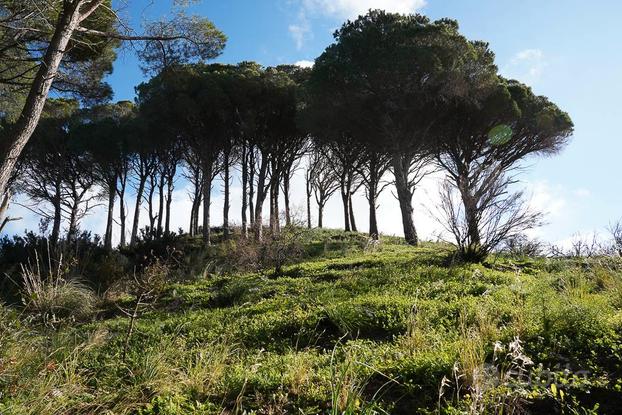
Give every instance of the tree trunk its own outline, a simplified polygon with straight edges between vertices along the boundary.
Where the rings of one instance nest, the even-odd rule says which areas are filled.
[[[199,209],[202,199],[199,192],[195,192],[194,197],[192,201],[192,205],[190,215],[190,221],[189,232],[190,236],[197,236],[198,230],[198,215]]]
[[[19,119],[11,129],[9,134],[0,143],[0,197],[8,196],[8,186],[16,163],[25,146],[32,135],[39,121],[49,92],[52,84],[57,75],[59,67],[72,35],[80,20],[80,13],[79,8],[83,5],[84,1],[75,1],[71,2],[65,2],[53,35],[31,86]]]
[[[194,236],[195,236],[194,229],[194,222],[195,216],[194,214],[195,210],[196,200],[193,200],[190,214],[190,220],[189,225],[188,232],[191,237]]]
[[[286,226],[291,226],[292,223],[290,207],[290,174],[286,174],[283,181],[283,188],[285,208]]]
[[[319,203],[318,210],[318,228],[321,229],[323,228],[323,212],[324,206],[323,206],[320,204]]]
[[[280,225],[279,202],[280,189],[279,182],[279,178],[277,175],[273,180],[271,186],[271,218],[270,216],[271,231],[273,235],[277,235],[280,231]]]
[[[224,186],[224,195],[223,218],[223,233],[224,239],[228,239],[230,234],[229,223],[230,197],[230,177],[229,154],[225,154],[224,161],[224,170],[223,174]]]
[[[477,201],[468,184],[468,179],[461,177],[458,181],[458,187],[460,191],[461,197],[463,203],[465,219],[467,227],[468,245],[465,254],[473,258],[478,258],[481,254],[481,236],[479,228]]]
[[[127,173],[121,178],[121,186],[118,192],[120,203],[119,207],[120,209],[119,220],[120,218],[120,246],[123,247],[126,245],[126,219],[125,202],[124,198],[127,180]]]
[[[248,151],[246,143],[242,146],[242,197],[241,218],[242,222],[241,227],[242,227],[241,231],[243,239],[248,237],[248,220],[247,216],[248,202]]]
[[[158,184],[159,202],[157,220],[157,225],[156,234],[159,238],[162,235],[163,225],[164,208],[165,198],[164,190],[165,186],[165,175],[161,173]]]
[[[379,240],[379,233],[377,219],[377,201],[380,177],[379,176],[377,159],[372,159],[369,167],[370,167],[367,194],[369,205],[369,236],[374,240]]]
[[[376,210],[377,206],[375,194],[370,194],[369,197],[369,236],[374,240],[379,240],[379,235]]]
[[[255,210],[254,205],[255,187],[255,154],[252,147],[249,147],[249,193],[248,197],[249,205],[249,210],[250,226],[254,228],[255,218]]]
[[[270,229],[273,235],[277,235],[279,230],[279,208],[278,201],[279,197],[280,175],[280,169],[278,164],[276,160],[272,160],[271,164],[270,193],[269,195],[270,199]]]
[[[202,232],[203,238],[205,245],[211,245],[210,213],[211,195],[211,191],[213,175],[213,162],[210,160],[203,163],[203,228]]]
[[[418,245],[418,238],[413,219],[412,194],[408,184],[409,162],[396,153],[392,158],[392,165],[395,178],[395,185],[400,206],[405,239],[407,243],[414,246]]]
[[[116,189],[117,185],[115,176],[114,181],[109,183],[108,188],[108,211],[104,241],[104,245],[105,249],[110,250],[112,249],[113,220],[115,200],[116,198]]]
[[[349,192],[346,185],[342,183],[341,194],[343,204],[344,220],[345,225],[344,229],[346,232],[351,231],[350,208],[350,203]]]
[[[189,232],[190,236],[197,236],[198,234],[199,211],[202,200],[202,196],[203,178],[201,168],[196,168],[192,167],[192,176],[191,181],[193,185],[192,204],[190,215],[190,223]]]
[[[141,204],[143,196],[145,185],[147,178],[143,176],[139,180],[139,186],[137,192],[134,213],[132,229],[130,240],[130,245],[133,246],[136,244],[138,235],[139,220],[140,216]]]
[[[165,228],[164,230],[166,234],[170,233],[171,204],[173,196],[174,184],[174,174],[168,177],[167,187],[166,208],[166,213]]]
[[[69,225],[67,235],[67,241],[70,243],[77,241],[78,223],[79,197],[77,197],[74,191],[74,199],[73,197],[74,203],[71,208],[69,221]]]
[[[149,227],[149,232],[152,237],[156,236],[156,226],[157,214],[154,207],[154,197],[156,190],[157,183],[157,179],[154,172],[151,176],[150,174],[149,183],[150,181],[147,201],[148,205]]]
[[[311,182],[309,176],[308,172],[307,174],[306,181],[306,188],[307,220],[307,228],[310,229],[312,228],[311,204],[312,192]]]
[[[55,196],[53,202],[54,213],[52,230],[50,238],[50,243],[53,247],[58,243],[60,236],[62,216],[60,181],[55,184]]]
[[[356,232],[358,232],[355,220],[355,218],[353,210],[352,196],[350,193],[349,198],[349,204],[350,216],[349,214],[351,225],[351,231]]]
[[[266,196],[266,190],[265,185],[267,170],[267,155],[262,155],[262,159],[259,173],[257,187],[256,192],[255,217],[253,227],[254,227],[255,241],[261,241],[263,234],[263,206]]]

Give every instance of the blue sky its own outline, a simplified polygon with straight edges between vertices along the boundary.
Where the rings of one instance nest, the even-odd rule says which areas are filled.
[[[569,146],[559,155],[552,158],[530,161],[529,168],[521,177],[533,207],[548,211],[548,224],[536,234],[543,239],[552,242],[566,240],[578,232],[585,234],[595,231],[604,234],[609,223],[622,217],[622,195],[620,191],[618,159],[622,151],[621,133],[617,123],[622,119],[622,55],[620,51],[622,2],[611,0],[592,2],[569,0],[327,0],[205,0],[190,7],[191,12],[209,17],[229,38],[225,53],[216,61],[228,63],[251,60],[267,65],[312,61],[331,43],[333,31],[347,18],[351,18],[371,7],[400,12],[420,12],[434,19],[445,17],[457,19],[464,34],[469,38],[487,41],[495,52],[501,73],[531,85],[536,93],[548,96],[571,115],[576,125],[576,132]],[[144,79],[130,47],[120,54],[109,81],[115,92],[115,100],[134,99],[134,86]],[[171,2],[166,0],[115,0],[124,15],[136,28],[142,20],[164,17],[171,11]],[[425,211],[432,208],[436,183],[431,179],[416,195],[415,204],[423,203],[416,220],[430,237],[435,232]],[[382,200],[379,215],[381,231],[400,234],[399,215],[388,191]],[[341,226],[339,202],[335,197],[328,209],[329,225]],[[361,225],[366,224],[365,205],[361,197]],[[16,223],[8,232],[22,230],[28,224]],[[101,224],[92,219],[91,225],[97,227]]]

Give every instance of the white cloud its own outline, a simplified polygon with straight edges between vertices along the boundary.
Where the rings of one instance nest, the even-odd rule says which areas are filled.
[[[514,63],[526,60],[533,60],[540,59],[544,56],[543,55],[542,51],[538,49],[527,49],[517,53],[513,59]]]
[[[340,18],[355,18],[360,15],[365,13],[370,9],[382,9],[390,12],[407,13],[413,13],[427,4],[424,0],[303,0],[303,5],[304,9],[311,13]]]
[[[501,70],[505,75],[527,83],[532,83],[538,81],[541,77],[547,64],[545,60],[545,56],[542,50],[538,49],[525,49],[517,53],[511,58],[509,63]]]
[[[307,40],[313,37],[313,35],[310,23],[307,18],[304,10],[301,10],[299,14],[298,20],[296,23],[289,25],[289,30],[290,34],[294,41],[298,50],[302,49],[306,41]]]
[[[298,16],[296,22],[289,25],[289,31],[291,36],[296,44],[297,49],[301,50],[304,46],[305,42],[313,37],[313,30],[308,17],[317,16],[336,18],[339,19],[353,19],[360,15],[364,14],[371,9],[382,9],[390,12],[405,13],[414,13],[426,5],[426,0],[297,0],[293,3],[299,5]]]
[[[589,189],[583,188],[578,188],[573,191],[573,193],[574,195],[579,198],[587,198],[591,196],[591,192]]]
[[[555,217],[561,215],[567,205],[566,197],[565,197],[563,189],[556,187],[552,187],[547,181],[532,183],[526,183],[527,193],[532,195],[529,201],[529,207],[534,211],[543,213],[548,217]]]
[[[302,60],[295,62],[295,65],[304,68],[312,68],[314,65],[314,61],[306,60]]]

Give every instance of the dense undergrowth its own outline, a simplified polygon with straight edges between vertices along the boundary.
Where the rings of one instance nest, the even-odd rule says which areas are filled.
[[[186,258],[193,267],[181,267],[185,276],[156,261],[124,284],[112,284],[96,303],[91,317],[41,319],[29,305],[0,306],[0,414],[299,414],[566,413],[570,414],[617,413],[622,403],[622,263],[616,258],[566,259],[491,257],[483,264],[456,264],[450,246],[428,243],[413,249],[395,238],[385,238],[379,245],[369,244],[359,235],[325,231],[308,235],[300,261],[274,269],[241,271],[217,255],[230,255],[234,248],[221,246]]]

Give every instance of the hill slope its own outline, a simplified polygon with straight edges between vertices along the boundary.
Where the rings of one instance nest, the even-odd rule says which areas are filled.
[[[341,242],[315,242],[317,255],[283,269],[278,275],[272,272],[212,274],[182,282],[165,284],[155,303],[136,307],[135,298],[117,299],[118,307],[109,305],[93,323],[65,325],[51,329],[27,323],[10,308],[0,308],[0,413],[14,414],[99,413],[179,414],[212,413],[398,413],[490,413],[525,409],[532,413],[614,413],[622,402],[620,372],[622,361],[622,273],[619,262],[612,259],[533,259],[491,258],[485,265],[453,264],[451,247],[428,243],[413,249],[392,238],[366,249],[354,239]]]

